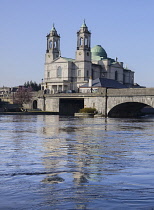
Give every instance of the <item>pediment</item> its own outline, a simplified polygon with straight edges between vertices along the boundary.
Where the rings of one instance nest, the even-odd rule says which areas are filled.
[[[57,58],[56,60],[53,60],[57,63],[59,63],[64,62],[62,63],[66,62],[67,64],[68,61],[62,57]]]
[[[66,63],[68,62],[64,59],[60,57],[57,58],[51,62],[52,64],[57,63]]]
[[[73,62],[74,60],[74,59],[62,57],[59,57],[55,59],[52,63],[64,63]]]

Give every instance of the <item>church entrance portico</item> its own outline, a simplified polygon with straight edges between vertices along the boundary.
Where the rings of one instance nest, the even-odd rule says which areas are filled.
[[[58,85],[57,87],[57,91],[60,92],[62,92],[63,88],[63,86],[62,85]]]
[[[53,94],[57,92],[57,85],[52,85],[52,90],[51,91]]]
[[[64,92],[68,90],[69,89],[68,85],[52,85],[51,88],[51,92],[52,94]]]

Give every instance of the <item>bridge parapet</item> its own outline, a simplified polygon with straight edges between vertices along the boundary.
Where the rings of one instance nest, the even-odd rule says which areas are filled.
[[[126,89],[108,89],[107,91],[107,95],[110,96],[154,96],[154,88],[128,88]]]
[[[98,92],[92,93],[65,93],[47,94],[40,94],[40,92],[38,97],[44,96],[43,95],[47,97],[79,97],[91,97],[102,96],[102,97],[107,95],[108,96],[140,96],[154,96],[154,88],[130,88],[120,89],[102,88],[98,88]]]
[[[105,96],[105,90],[104,93],[98,93],[100,92],[94,93],[64,93],[50,94],[46,94],[43,96],[48,97],[54,97],[57,98],[55,97],[62,98],[74,98],[78,97],[82,98],[86,97],[90,97],[103,96],[101,97]]]

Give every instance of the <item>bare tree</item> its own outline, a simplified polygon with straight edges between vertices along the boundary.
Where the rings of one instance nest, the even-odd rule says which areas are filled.
[[[31,101],[32,99],[32,88],[30,87],[27,88],[23,87],[19,87],[19,88],[14,95],[14,103],[21,105],[21,106],[25,103],[27,103]]]

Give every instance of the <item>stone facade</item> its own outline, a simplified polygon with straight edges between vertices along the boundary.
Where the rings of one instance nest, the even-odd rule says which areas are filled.
[[[67,58],[61,56],[60,47],[60,36],[57,32],[54,26],[54,24],[50,32],[47,36],[47,48],[45,56],[45,63],[44,80],[42,84],[42,90],[48,93],[66,92],[70,90],[74,90],[75,92],[79,92],[79,87],[89,82],[90,77],[93,80],[97,78],[106,78],[116,80],[121,83],[126,85],[128,87],[132,87],[134,83],[134,72],[129,69],[124,67],[122,62],[118,62],[118,59],[112,59],[108,57],[106,52],[99,44],[91,49],[91,32],[89,31],[85,22],[85,20],[80,29],[77,33],[77,46],[75,55],[75,59]]]

